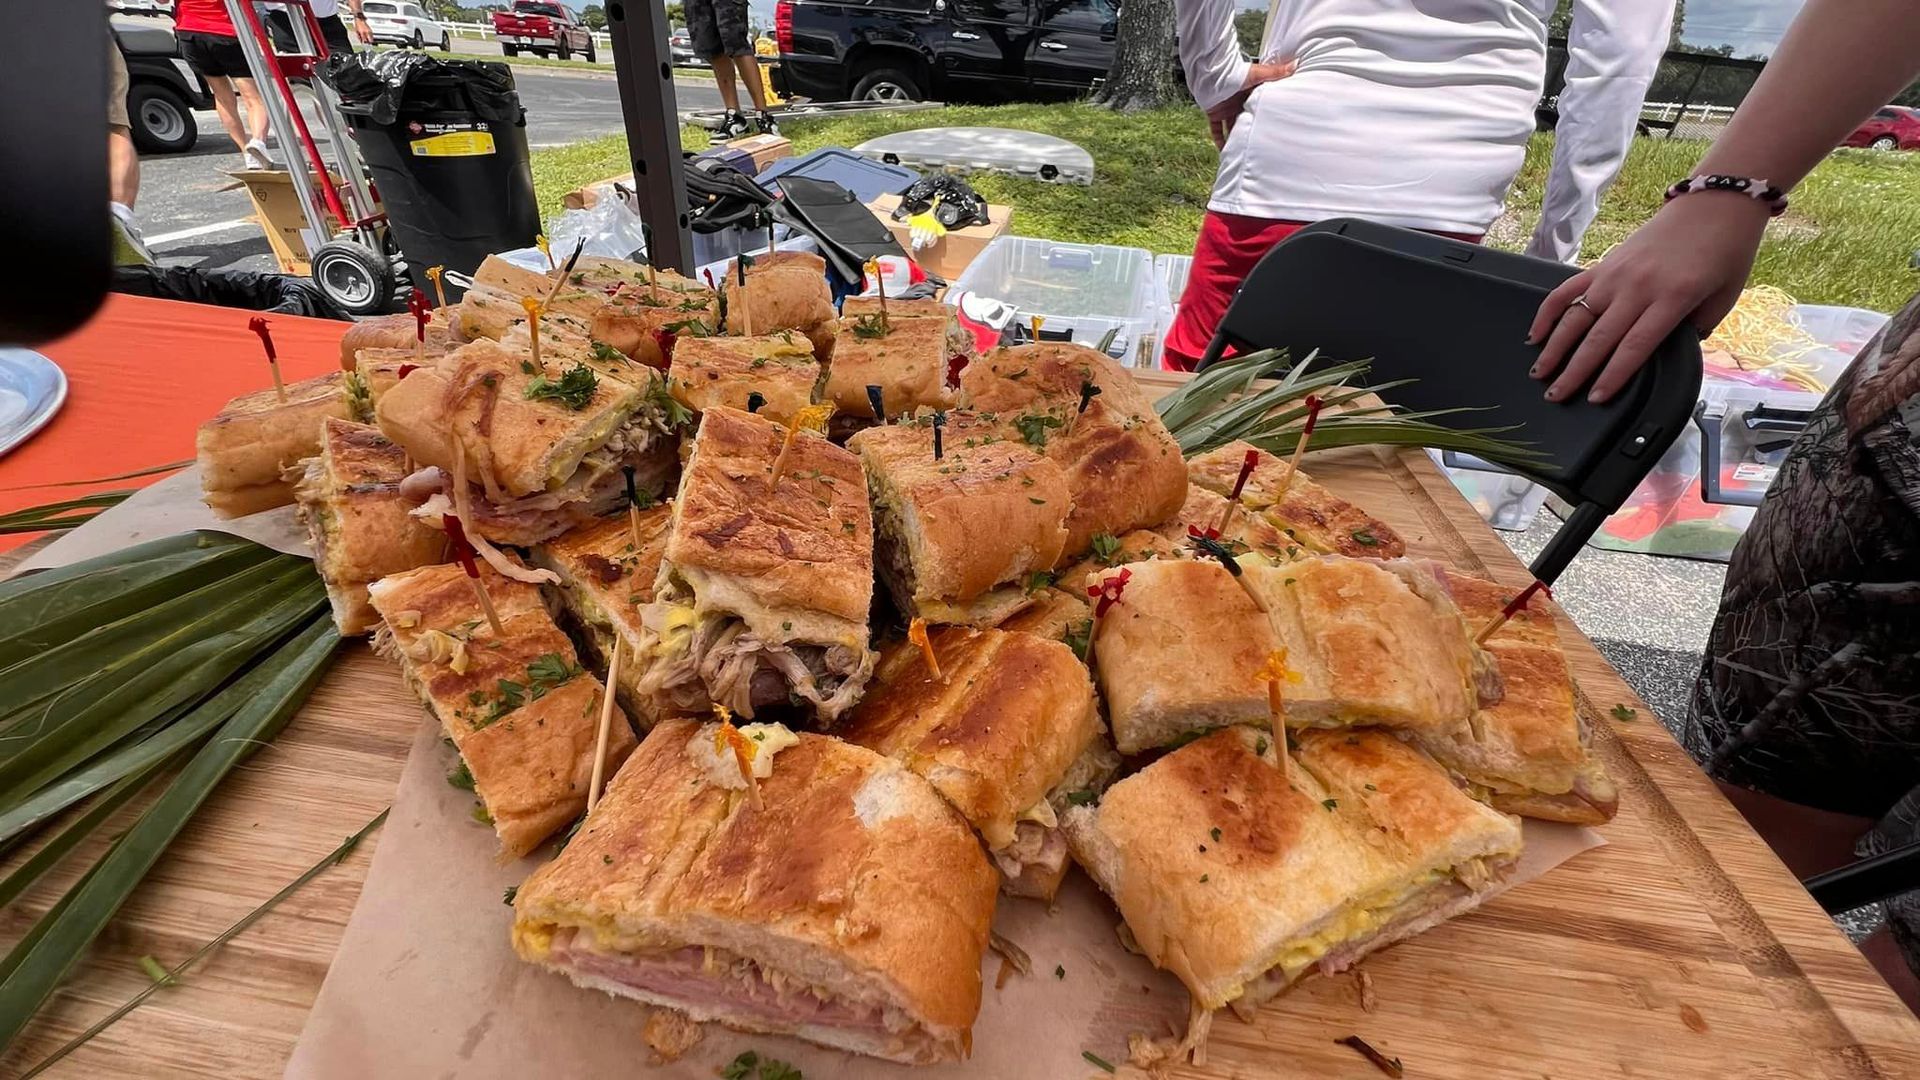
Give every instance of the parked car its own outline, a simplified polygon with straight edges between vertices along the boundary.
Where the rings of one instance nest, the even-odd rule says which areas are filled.
[[[362,10],[367,19],[374,43],[384,43],[419,49],[433,41],[442,52],[450,50],[451,37],[448,28],[432,19],[419,4],[410,0],[364,0]]]
[[[198,129],[191,110],[212,108],[212,98],[202,79],[180,57],[174,33],[169,23],[116,13],[111,19],[112,32],[128,68],[129,85],[127,103],[133,141],[142,154],[178,153],[190,150],[197,141]]]
[[[1119,6],[1112,0],[878,0],[872,3],[846,3],[833,0],[777,0],[774,31],[781,61],[772,74],[775,87],[781,95],[818,99],[983,101],[1072,99],[1083,95],[1108,73],[1114,54]]]
[[[510,10],[493,12],[491,17],[496,35],[505,56],[514,56],[523,51],[566,61],[579,52],[589,64],[597,61],[595,38],[570,7],[548,0],[515,0]]]
[[[1880,150],[1907,149],[1920,149],[1920,109],[1890,105],[1878,110],[1843,141],[1842,145],[1852,147],[1869,147]]]
[[[690,33],[684,28],[673,30],[669,39],[671,62],[675,67],[707,67],[707,61],[694,53]]]

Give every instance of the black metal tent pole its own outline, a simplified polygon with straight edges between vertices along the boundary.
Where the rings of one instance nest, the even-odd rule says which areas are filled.
[[[690,275],[693,269],[682,152],[669,47],[669,33],[664,4],[654,0],[612,0],[606,6],[616,76],[641,218],[650,228],[654,250],[649,252],[650,262],[657,267],[670,267]]]

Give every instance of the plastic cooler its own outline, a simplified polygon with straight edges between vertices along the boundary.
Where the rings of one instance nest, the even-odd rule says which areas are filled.
[[[1033,315],[1044,318],[1043,337],[1051,339],[1064,331],[1076,342],[1094,346],[1110,331],[1117,331],[1110,353],[1127,366],[1154,367],[1167,304],[1151,253],[1143,249],[1104,245],[1076,245],[1035,238],[1002,236],[992,240],[949,289],[949,298],[963,291],[996,299],[1018,309],[1017,326],[1024,326]]]

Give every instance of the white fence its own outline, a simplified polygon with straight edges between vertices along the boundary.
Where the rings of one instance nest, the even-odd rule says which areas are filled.
[[[1665,102],[1645,102],[1642,107],[1641,115],[1643,120],[1678,123],[1689,122],[1716,124],[1724,124],[1734,113],[1735,107]]]
[[[470,23],[442,22],[453,36],[464,38],[490,41],[495,39],[495,34],[491,23]],[[610,35],[604,31],[594,31],[593,36],[600,46],[611,48]]]

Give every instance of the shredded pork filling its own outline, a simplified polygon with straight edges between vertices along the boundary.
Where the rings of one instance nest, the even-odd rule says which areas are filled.
[[[638,683],[642,693],[667,700],[678,708],[703,710],[709,701],[725,705],[740,717],[753,718],[758,709],[789,700],[792,695],[809,702],[822,716],[832,719],[851,706],[860,689],[865,657],[857,650],[835,644],[769,642],[755,635],[739,617],[718,613],[701,616],[690,630],[664,632],[654,649],[653,662]],[[686,589],[675,580],[654,610],[666,611],[687,606]],[[660,624],[654,619],[647,619],[650,628]]]
[[[1016,824],[1014,841],[1006,847],[992,852],[992,857],[1000,870],[1008,879],[1018,879],[1029,866],[1054,867],[1065,857],[1066,847],[1064,838],[1057,828],[1051,828],[1034,821],[1022,821]]]
[[[657,952],[619,952],[596,949],[591,936],[572,928],[561,928],[554,936],[548,961],[564,970],[659,996],[702,1018],[715,1016],[787,1030],[810,1026],[897,1036],[919,1035],[915,1022],[898,1008],[880,1003],[849,1000],[792,975],[722,949],[691,946]]]

